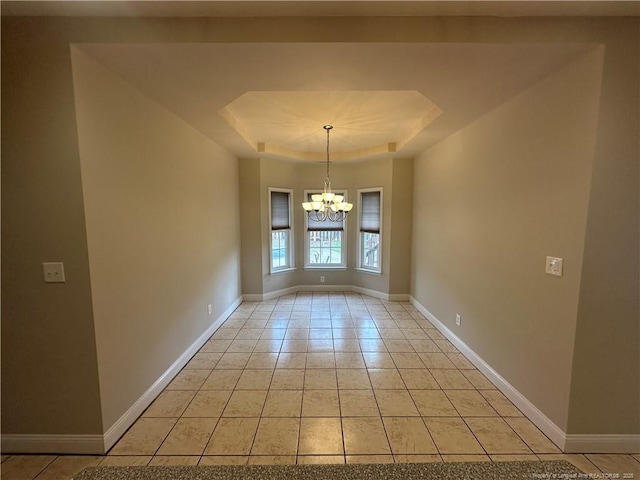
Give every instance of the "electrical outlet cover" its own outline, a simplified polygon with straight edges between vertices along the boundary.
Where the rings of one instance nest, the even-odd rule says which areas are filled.
[[[65,280],[64,266],[62,262],[43,262],[44,283],[63,283],[67,280]]]
[[[563,272],[563,258],[547,256],[546,261],[545,273],[556,276],[562,276]]]

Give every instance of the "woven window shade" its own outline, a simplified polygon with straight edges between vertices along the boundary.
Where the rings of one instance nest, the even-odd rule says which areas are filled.
[[[363,232],[379,234],[380,232],[380,193],[378,190],[373,192],[365,192],[361,194],[361,214],[360,231]]]
[[[272,191],[271,194],[271,226],[272,230],[283,230],[290,229],[289,197],[289,193]]]

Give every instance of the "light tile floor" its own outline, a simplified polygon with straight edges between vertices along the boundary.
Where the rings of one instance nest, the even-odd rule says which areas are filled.
[[[403,302],[388,302],[352,293],[301,293],[263,302],[243,303],[190,361],[106,456],[2,456],[2,479],[67,479],[90,465],[168,465],[356,463],[488,461],[566,459],[587,473],[602,475],[614,473],[640,478],[640,455],[565,455],[470,363],[413,305]]]

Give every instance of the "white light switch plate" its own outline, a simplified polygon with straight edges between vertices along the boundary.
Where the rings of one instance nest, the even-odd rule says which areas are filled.
[[[64,283],[65,281],[64,267],[62,262],[44,262],[43,265],[44,279],[45,283]]]
[[[558,276],[562,276],[563,272],[563,258],[547,256],[546,259],[546,264],[545,273],[552,275]]]

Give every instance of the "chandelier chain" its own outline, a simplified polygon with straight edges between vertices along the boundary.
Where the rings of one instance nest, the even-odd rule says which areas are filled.
[[[329,139],[330,135],[330,131],[333,127],[329,125],[325,125],[323,128],[326,130],[327,134],[326,155],[327,160],[326,171],[326,182],[329,183],[330,181],[329,171],[330,165],[330,141]]]

